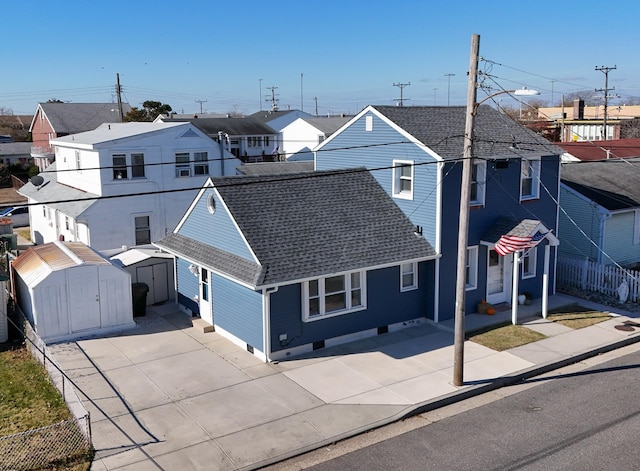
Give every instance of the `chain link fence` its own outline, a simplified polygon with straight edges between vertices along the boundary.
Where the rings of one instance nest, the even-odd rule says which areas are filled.
[[[67,378],[62,369],[55,361],[46,345],[34,331],[22,312],[17,312],[18,316],[23,321],[26,344],[32,356],[44,366],[51,380],[64,399],[72,415],[73,419],[48,426],[0,438],[0,471],[54,469],[58,466],[76,461],[90,456],[92,449],[90,416],[78,397],[71,381]]]
[[[81,430],[89,428],[89,415],[79,419],[72,419],[48,426],[0,438],[0,471],[21,471],[45,469],[57,469],[65,464],[72,463],[82,460],[86,460],[90,455],[91,446],[90,441]]]

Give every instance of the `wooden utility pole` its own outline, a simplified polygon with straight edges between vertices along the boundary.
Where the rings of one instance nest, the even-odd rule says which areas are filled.
[[[407,86],[412,85],[410,84],[412,83],[409,82],[405,83],[395,83],[392,85],[400,88],[400,97],[399,99],[395,99],[393,100],[398,102],[398,106],[402,107],[404,103],[403,93],[403,89]]]
[[[466,266],[468,237],[469,205],[471,176],[473,161],[473,135],[477,90],[477,80],[479,56],[479,44],[480,38],[478,34],[474,34],[472,38],[468,79],[468,85],[466,119],[465,127],[460,198],[457,263],[457,268],[454,337],[454,359],[453,384],[458,387],[463,385],[465,327]]]
[[[124,114],[121,95],[121,88],[119,76],[119,72],[116,75],[116,93],[118,108],[121,123],[122,122],[124,122]]]
[[[608,74],[611,70],[615,70],[618,66],[608,67],[602,66],[600,67],[595,67],[595,71],[602,71],[605,75],[605,87],[602,89],[596,89],[595,92],[604,92],[604,107],[603,130],[603,140],[607,140],[607,127],[608,105],[608,99],[609,97],[608,92],[615,89],[615,87],[608,88]]]

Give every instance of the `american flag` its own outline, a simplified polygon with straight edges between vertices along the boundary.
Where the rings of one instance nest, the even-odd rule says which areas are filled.
[[[501,236],[497,243],[495,245],[494,249],[499,255],[503,256],[509,253],[523,250],[534,247],[545,237],[546,233],[538,232],[532,236],[522,236],[508,235],[508,234]]]

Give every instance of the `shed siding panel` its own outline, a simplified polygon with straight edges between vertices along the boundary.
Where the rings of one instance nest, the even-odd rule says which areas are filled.
[[[433,295],[433,285],[432,268],[428,265],[434,262],[424,262],[419,265],[419,289],[400,293],[400,271],[398,266],[367,272],[367,309],[365,310],[307,322],[302,322],[302,288],[300,284],[282,287],[275,293],[271,295],[271,333],[272,351],[277,351],[294,347],[393,324],[421,317],[432,317]],[[278,335],[287,333],[287,342],[280,343]]]
[[[365,131],[366,114],[356,121],[327,144],[316,154],[316,169],[323,170],[364,166],[368,169],[388,194],[392,195],[393,172],[392,165],[394,160],[406,160],[414,162],[414,192],[412,200],[393,198],[396,203],[415,225],[422,225],[424,237],[435,247],[437,243],[436,235],[437,205],[439,166],[431,156],[372,113],[367,113],[373,117],[373,131],[369,132]]]
[[[213,317],[215,325],[220,327],[239,338],[260,351],[264,351],[263,340],[262,294],[244,287],[217,275],[211,274],[211,298],[213,310]]]
[[[215,193],[212,189],[207,189],[203,193],[185,222],[180,228],[178,233],[182,235],[241,257],[253,261],[253,257],[243,238],[241,236],[231,217]],[[213,194],[216,202],[216,210],[214,214],[210,213],[207,207],[207,199],[209,194]]]

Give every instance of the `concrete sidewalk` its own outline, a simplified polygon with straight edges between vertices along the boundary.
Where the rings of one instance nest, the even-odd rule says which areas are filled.
[[[453,323],[428,324],[314,352],[308,356],[267,364],[215,333],[204,333],[173,305],[149,308],[145,317],[136,318],[137,328],[116,336],[52,345],[54,356],[87,397],[83,402],[91,414],[93,441],[97,452],[92,470],[200,469],[215,470],[255,469],[392,422],[416,413],[427,411],[640,340],[640,327],[625,331],[616,328],[635,316],[629,313],[617,313],[613,319],[576,331],[531,316],[541,311],[539,305],[521,306],[520,317],[528,327],[549,336],[541,341],[499,353],[469,341],[465,342],[464,386],[453,387]],[[473,314],[465,316],[467,330],[511,320],[511,311],[501,311],[492,316]],[[550,309],[577,302],[588,307],[611,310],[565,296],[553,296],[549,302]]]

